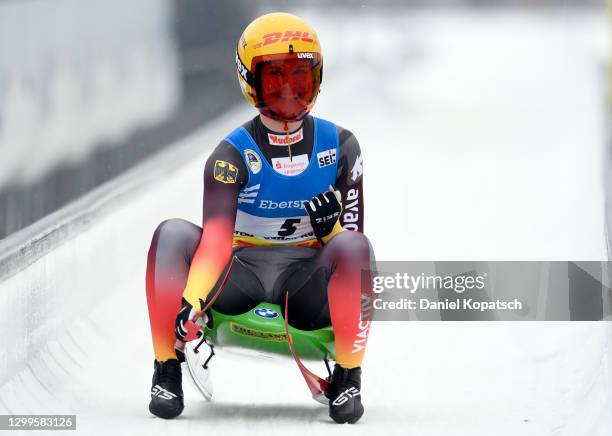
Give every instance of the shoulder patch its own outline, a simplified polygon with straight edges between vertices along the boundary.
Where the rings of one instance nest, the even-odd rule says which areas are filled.
[[[357,180],[363,173],[363,165],[362,156],[358,155],[351,170],[351,178],[353,182],[357,181]]]
[[[257,174],[261,169],[262,168],[262,164],[261,160],[259,156],[255,151],[250,149],[246,149],[244,152],[245,157],[246,161],[250,168],[253,173],[253,174]]]
[[[222,160],[216,160],[214,170],[214,179],[220,182],[228,184],[235,183],[237,182],[238,172],[238,168],[232,164],[226,161]]]

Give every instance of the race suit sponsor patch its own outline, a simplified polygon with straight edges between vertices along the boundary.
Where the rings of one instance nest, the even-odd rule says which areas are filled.
[[[285,146],[294,144],[300,142],[303,138],[303,127],[296,132],[288,135],[286,134],[279,135],[268,133],[268,137],[270,145],[278,145]]]
[[[317,153],[317,160],[319,168],[325,167],[334,164],[336,161],[336,149],[334,148]]]
[[[344,203],[342,219],[343,228],[349,230],[358,231],[359,211],[359,190],[353,188],[348,190]]]
[[[272,158],[272,165],[275,171],[280,174],[288,176],[292,176],[300,174],[308,167],[309,162],[307,153],[300,155],[294,156],[290,159],[289,157],[277,158]]]

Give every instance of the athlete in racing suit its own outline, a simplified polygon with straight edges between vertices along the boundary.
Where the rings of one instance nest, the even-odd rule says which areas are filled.
[[[363,359],[370,323],[361,319],[362,282],[361,271],[370,269],[373,258],[368,240],[363,233],[363,163],[359,144],[351,132],[322,119],[307,115],[292,121],[275,119],[262,113],[232,132],[217,145],[205,164],[202,228],[181,219],[164,220],[155,231],[149,252],[147,267],[147,297],[155,355],[155,369],[150,410],[157,416],[172,419],[183,411],[180,364],[183,357],[175,348],[176,338],[184,342],[187,336],[186,325],[218,291],[232,256],[236,258],[222,291],[214,302],[213,309],[229,315],[241,314],[264,302],[279,304],[284,312],[286,292],[291,310],[290,325],[303,330],[313,330],[331,325],[334,329],[336,362],[331,381],[330,415],[336,422],[356,422],[363,413],[360,386],[361,363]]]

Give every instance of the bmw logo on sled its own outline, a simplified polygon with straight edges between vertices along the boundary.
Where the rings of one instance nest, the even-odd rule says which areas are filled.
[[[278,317],[278,313],[270,309],[266,308],[256,308],[258,309],[254,309],[254,313],[258,316],[265,318],[274,318]]]

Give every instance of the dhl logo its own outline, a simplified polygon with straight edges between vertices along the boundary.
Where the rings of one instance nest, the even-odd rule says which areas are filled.
[[[281,32],[275,32],[263,35],[263,41],[258,43],[254,45],[254,48],[259,48],[263,46],[274,44],[280,42],[297,41],[302,40],[300,41],[309,42],[318,45],[318,41],[310,37],[309,32],[295,31],[288,30],[284,34]]]

